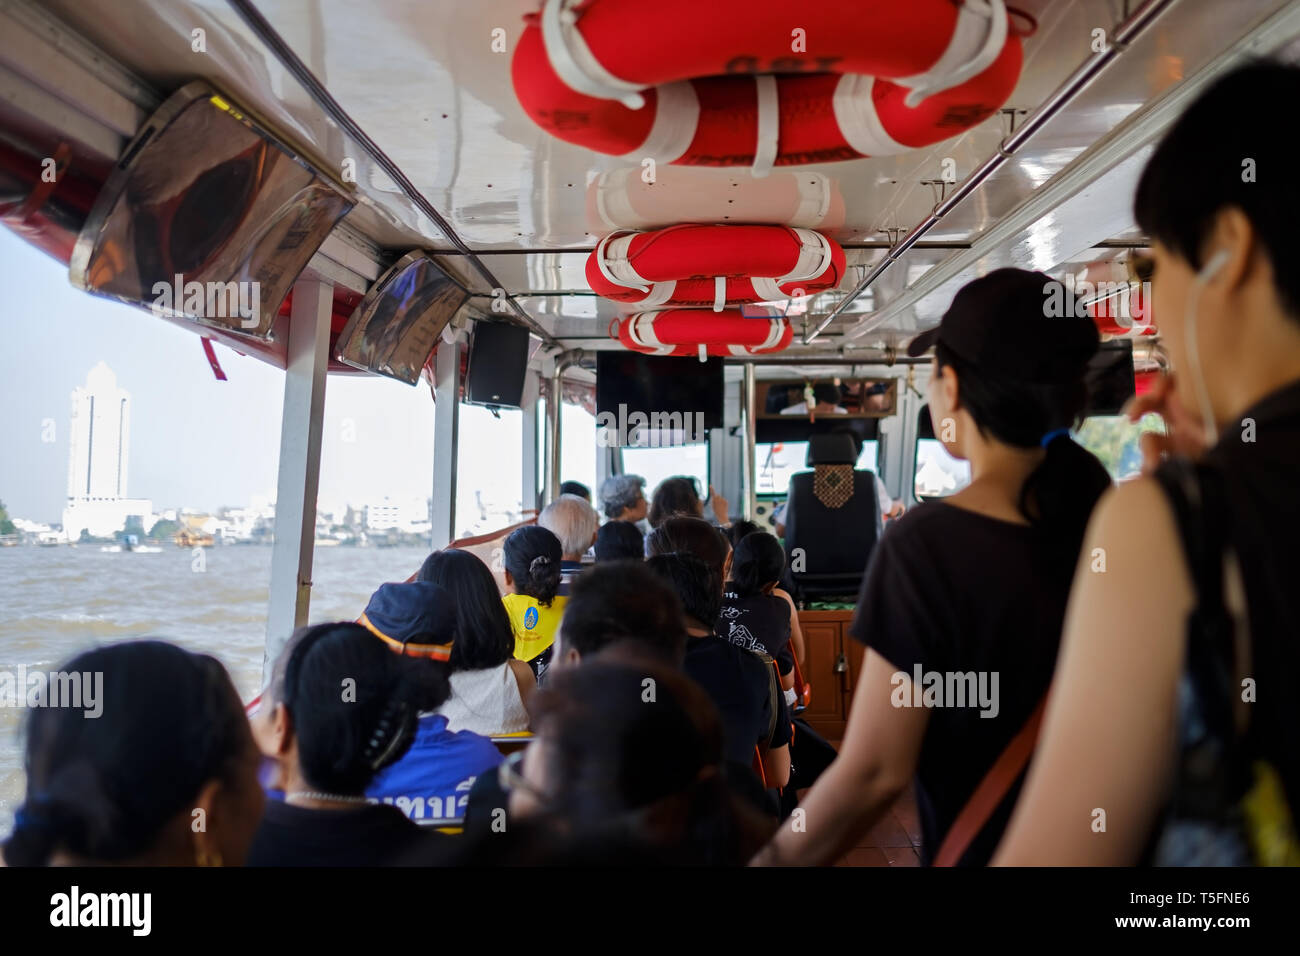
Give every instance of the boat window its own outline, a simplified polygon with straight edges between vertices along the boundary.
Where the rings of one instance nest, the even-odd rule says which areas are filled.
[[[700,487],[706,494],[709,486],[709,445],[703,442],[670,447],[622,448],[623,472],[643,476],[646,480],[646,494],[648,499],[662,479],[675,476],[696,477]]]
[[[759,495],[783,496],[787,493],[790,479],[794,474],[809,470],[806,461],[808,441],[790,441],[773,443],[757,443],[755,447],[756,490]],[[856,468],[877,472],[879,451],[879,442],[875,440],[865,441]]]
[[[948,453],[943,442],[934,436],[928,405],[923,405],[918,414],[916,452],[914,466],[913,495],[917,501],[949,496],[964,487],[970,482],[970,468],[968,462],[954,458]]]
[[[1077,441],[1100,459],[1114,481],[1123,481],[1139,475],[1142,461],[1140,446],[1140,436],[1147,432],[1163,433],[1163,423],[1159,416],[1152,414],[1144,417],[1135,423],[1130,422],[1125,415],[1088,417],[1074,434]]]
[[[567,403],[561,405],[561,481],[578,481],[592,490],[594,499],[598,491],[596,486],[597,466],[596,462],[597,444],[595,416],[579,405]]]
[[[521,409],[499,408],[496,416],[488,407],[461,403],[458,439],[455,536],[460,537],[476,535],[503,528],[522,519],[522,413]]]

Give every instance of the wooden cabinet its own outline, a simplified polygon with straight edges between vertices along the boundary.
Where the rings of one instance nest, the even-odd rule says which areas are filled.
[[[839,740],[843,735],[856,678],[861,669],[863,647],[847,633],[854,614],[851,610],[833,611],[800,611],[799,618],[806,648],[805,680],[813,686],[810,706],[801,715],[814,730],[832,740]]]

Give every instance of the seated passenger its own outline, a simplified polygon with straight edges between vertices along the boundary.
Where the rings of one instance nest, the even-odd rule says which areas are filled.
[[[640,530],[631,522],[619,520],[612,520],[603,524],[597,533],[594,549],[597,563],[629,559],[639,561],[644,558],[644,539]]]
[[[391,652],[359,624],[332,623],[298,629],[280,655],[252,727],[264,754],[276,760],[277,786],[284,791],[284,801],[270,800],[248,856],[249,866],[386,866],[430,837],[394,806],[370,803],[364,794],[377,772],[403,757],[417,734],[418,713],[436,704],[446,692],[445,684],[431,688],[427,669]]]
[[[882,522],[899,517],[905,512],[903,501],[891,499],[886,485],[878,473],[874,474],[877,504],[880,511]],[[785,537],[788,519],[790,500],[788,496],[774,511],[772,518],[775,531],[779,537]],[[839,426],[831,431],[830,434],[846,434],[852,438],[856,452],[855,462],[861,458],[862,449],[860,436],[848,426]]]
[[[609,477],[602,485],[600,491],[601,502],[606,518],[611,521],[622,521],[640,524],[646,518],[648,506],[644,493],[645,479],[638,475],[623,474]]]
[[[570,495],[581,498],[589,503],[591,502],[591,491],[587,486],[579,482],[570,480],[562,482],[559,488],[559,493],[561,496]]]
[[[449,659],[451,695],[437,712],[447,718],[450,731],[466,730],[485,735],[511,734],[528,730],[527,704],[537,682],[527,663],[514,659],[514,631],[491,572],[479,557],[468,551],[448,549],[430,554],[421,568],[417,579],[440,585],[449,595],[455,610],[455,638]]]
[[[649,526],[653,529],[657,528],[668,518],[678,515],[699,518],[704,518],[704,507],[692,479],[681,477],[672,477],[663,480],[655,489],[647,516]],[[710,485],[709,494],[712,514],[710,520],[720,526],[725,526],[729,523],[728,506],[726,499],[716,494]]]
[[[262,814],[264,798],[257,779],[259,757],[238,694],[219,661],[159,641],[134,641],[97,648],[80,654],[58,668],[62,674],[82,677],[84,707],[34,707],[27,716],[25,749],[26,797],[15,813],[13,830],[3,845],[3,863],[8,866],[201,866],[242,865]],[[197,831],[193,825],[200,810],[207,827]]]
[[[737,865],[773,828],[728,787],[724,767],[723,731],[716,708],[700,688],[668,665],[621,647],[575,668],[558,671],[537,696],[537,741],[502,765],[501,780],[507,790],[511,825],[506,835],[488,834],[481,842],[500,861],[607,865],[632,860],[674,865]],[[483,863],[482,852],[471,852],[468,861]]]
[[[427,695],[419,712],[415,736],[404,756],[378,772],[366,790],[367,797],[396,805],[416,822],[460,817],[476,776],[497,766],[502,756],[487,737],[465,730],[452,730],[449,718],[439,711],[452,700],[448,661],[455,652],[458,615],[450,594],[436,583],[419,581],[383,584],[372,597],[360,622],[392,651],[413,660],[414,667],[423,674]],[[464,710],[467,700],[452,704],[453,714]],[[500,682],[514,677],[500,672]]]
[[[781,831],[760,858],[767,863],[829,864],[840,858],[890,807],[915,776],[925,864],[932,862],[963,807],[1040,704],[1049,685],[1070,583],[1089,513],[1111,480],[1100,462],[1068,436],[1086,401],[1085,372],[1100,338],[1088,317],[1051,317],[1045,305],[1054,283],[1046,274],[1000,268],[960,289],[938,327],[912,341],[912,355],[937,347],[928,393],[936,434],[951,434],[948,451],[972,465],[972,483],[952,497],[921,504],[907,513],[875,547],[860,594],[851,634],[867,646],[841,752],[801,803],[807,822],[806,832]],[[987,863],[1015,802],[1012,791],[958,855],[963,865]]]
[[[780,671],[788,705],[794,702],[794,653],[802,650],[802,636],[798,623],[797,610],[788,595],[778,587],[785,565],[784,549],[775,537],[763,531],[756,531],[741,538],[733,551],[728,586],[724,592],[717,632],[735,645],[775,658]]]
[[[792,611],[790,620],[791,632],[791,647],[801,667],[806,663],[806,650],[796,604],[791,596],[793,585],[789,567],[785,566],[781,572],[779,585],[771,590],[771,594],[788,602]],[[744,519],[738,519],[724,531],[733,551],[741,539],[752,533],[765,530],[755,523]],[[730,571],[727,579],[730,581]]]
[[[576,581],[565,608],[564,616],[556,642],[552,668],[571,667],[616,643],[635,644],[651,655],[658,654],[675,666],[681,666],[686,640],[681,605],[676,592],[646,567],[642,560],[599,564]]]
[[[752,767],[757,746],[768,788],[781,788],[788,782],[790,771],[789,748],[792,722],[769,658],[744,650],[718,637],[714,629],[721,601],[720,578],[705,563],[685,552],[657,554],[646,561],[647,566],[676,590],[684,608],[687,637],[684,671],[706,689],[722,715],[725,757],[735,766]]]
[[[1286,169],[1294,150],[1291,125],[1270,121],[1277,104],[1300,98],[1300,66],[1261,61],[1227,73],[1197,99],[1157,146],[1136,190],[1136,222],[1153,241],[1155,294],[1174,375],[1135,403],[1133,416],[1159,411],[1169,434],[1144,436],[1149,476],[1125,483],[1103,497],[1084,540],[1050,704],[1024,791],[995,862],[1002,864],[1300,865],[1300,587],[1300,514],[1294,498],[1300,483],[1300,270],[1296,269],[1300,189],[1294,175],[1262,176],[1265,168]],[[1097,807],[1109,814],[1105,833],[1096,832]],[[1098,549],[1105,549],[1105,573],[1095,573]]]
[[[528,664],[537,679],[541,678],[552,656],[552,647],[567,597],[559,593],[561,578],[560,564],[562,556],[560,540],[550,531],[540,526],[527,526],[515,530],[506,539],[503,546],[503,560],[506,582],[511,592],[502,599],[510,619],[515,639],[514,657]]]
[[[567,594],[567,588],[575,576],[583,570],[582,559],[594,542],[599,524],[599,517],[586,501],[575,495],[562,495],[541,511],[537,525],[550,531],[559,539],[562,548],[560,594]]]

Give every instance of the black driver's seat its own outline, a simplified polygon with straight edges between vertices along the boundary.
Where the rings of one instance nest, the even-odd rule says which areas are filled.
[[[854,469],[859,450],[853,436],[845,432],[810,436],[806,463],[814,471],[795,474],[790,481],[784,522],[787,565],[801,601],[857,595],[868,562],[883,527],[874,472]]]

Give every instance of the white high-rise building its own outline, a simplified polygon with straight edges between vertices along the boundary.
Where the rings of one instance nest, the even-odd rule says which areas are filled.
[[[68,499],[63,522],[65,535],[74,542],[84,530],[97,537],[110,537],[122,530],[129,517],[140,517],[143,529],[147,530],[152,519],[152,501],[127,497],[130,426],[130,395],[118,386],[115,374],[102,360],[89,373],[86,384],[73,390],[70,435]]]

